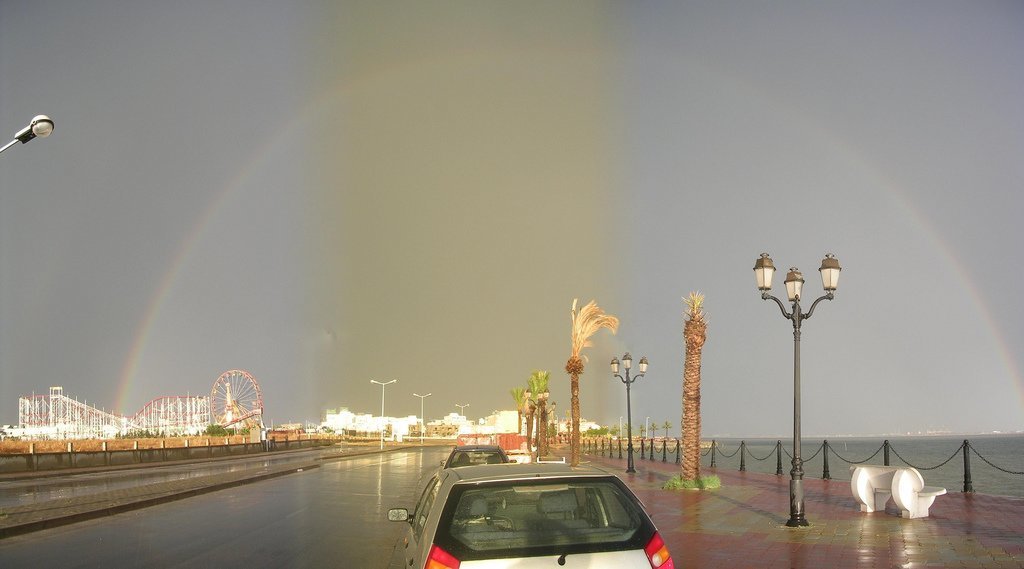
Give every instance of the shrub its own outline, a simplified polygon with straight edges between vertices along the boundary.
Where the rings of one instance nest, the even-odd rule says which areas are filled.
[[[700,490],[721,488],[721,483],[720,478],[714,475],[706,476],[702,476],[697,480],[682,480],[680,475],[676,475],[664,484],[663,489],[669,490],[690,489],[700,489]]]

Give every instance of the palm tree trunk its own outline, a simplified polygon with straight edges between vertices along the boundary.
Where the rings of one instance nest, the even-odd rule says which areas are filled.
[[[542,399],[538,404],[537,441],[537,452],[538,458],[547,455],[547,418],[546,401]]]
[[[527,451],[532,455],[532,446],[533,442],[532,438],[533,434],[533,419],[535,411],[535,407],[532,403],[528,403],[526,418],[527,423],[526,425],[526,429]]]
[[[579,393],[579,376],[583,373],[584,367],[582,360],[578,357],[573,357],[566,363],[566,370],[570,375],[570,396],[571,421],[570,428],[570,450],[571,466],[578,466],[580,461],[580,416]]]
[[[684,337],[686,341],[686,354],[684,366],[683,403],[683,458],[681,468],[681,476],[683,480],[698,480],[700,476],[700,443],[701,429],[700,406],[700,391],[702,348],[706,337],[706,323],[701,321],[687,320],[684,329]]]

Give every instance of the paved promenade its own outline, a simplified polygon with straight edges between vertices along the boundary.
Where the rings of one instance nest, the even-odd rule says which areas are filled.
[[[861,513],[852,495],[849,480],[804,479],[806,519],[812,524],[804,529],[784,526],[789,517],[789,474],[782,476],[723,469],[706,469],[701,473],[720,476],[723,487],[710,491],[664,491],[660,487],[679,470],[675,463],[635,459],[636,475],[625,475],[626,461],[585,454],[583,460],[617,470],[646,505],[668,546],[677,567],[689,569],[721,568],[926,567],[1024,567],[1024,499],[952,492],[937,498],[927,519],[901,519],[891,500],[886,512]]]

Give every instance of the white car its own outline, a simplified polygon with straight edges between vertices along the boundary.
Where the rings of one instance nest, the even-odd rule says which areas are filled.
[[[389,509],[388,520],[408,523],[408,528],[396,546],[391,567],[422,569],[532,568],[635,568],[674,569],[674,563],[659,533],[638,499],[618,477],[607,471],[591,466],[572,467],[564,464],[541,463],[526,465],[506,464],[474,466],[438,471],[427,481],[412,512],[404,508]]]

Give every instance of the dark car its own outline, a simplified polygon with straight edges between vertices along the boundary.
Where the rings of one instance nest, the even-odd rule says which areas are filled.
[[[456,446],[442,465],[442,468],[455,468],[460,467],[487,464],[499,464],[512,462],[506,454],[503,449],[497,446],[487,445],[464,445],[462,446]]]

